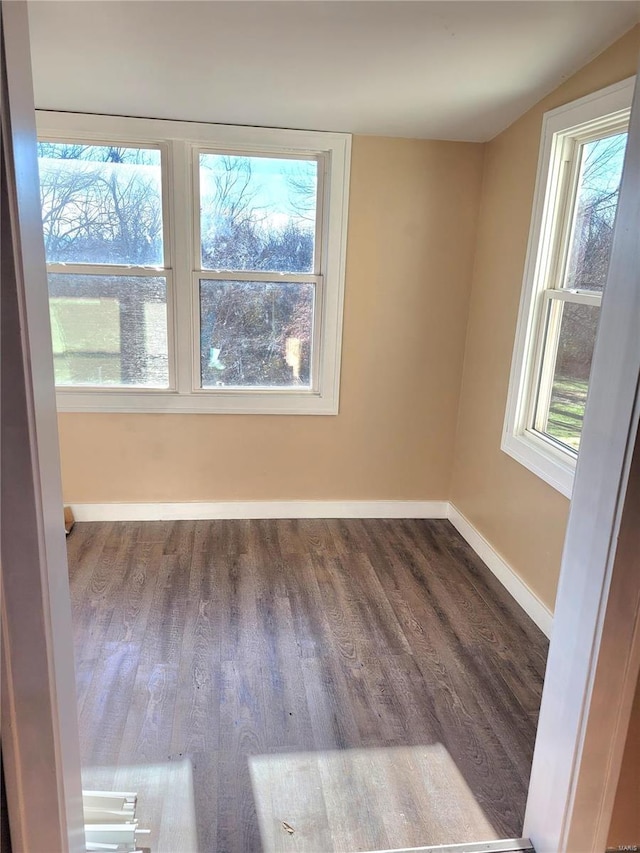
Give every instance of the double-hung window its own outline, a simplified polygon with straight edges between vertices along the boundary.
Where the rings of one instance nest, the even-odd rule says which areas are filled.
[[[38,114],[40,182],[58,407],[64,411],[299,413],[335,414],[338,403],[350,142],[348,135],[65,114]]]
[[[571,495],[602,298],[605,287],[626,144],[633,81],[627,81],[545,114],[533,215],[502,444],[504,450],[566,495]]]

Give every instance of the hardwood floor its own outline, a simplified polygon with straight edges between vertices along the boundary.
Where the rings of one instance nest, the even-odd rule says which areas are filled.
[[[141,822],[153,829],[152,852],[347,851],[395,848],[520,836],[547,650],[546,640],[447,521],[349,520],[78,523],[68,540],[84,787],[139,790]]]

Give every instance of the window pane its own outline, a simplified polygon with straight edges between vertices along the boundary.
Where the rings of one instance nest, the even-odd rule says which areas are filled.
[[[169,385],[166,286],[166,279],[158,277],[138,277],[49,274],[50,308],[56,384],[60,386],[149,387],[166,389]]]
[[[49,142],[40,142],[38,146],[42,210],[46,257],[49,263],[62,262],[96,264],[114,264],[164,266],[161,185],[161,154],[155,149]]]
[[[555,363],[545,432],[567,446],[577,451],[579,447],[593,353],[595,343],[599,313],[599,307],[566,302],[558,308],[562,311]]]
[[[621,133],[581,145],[580,173],[576,199],[575,218],[571,236],[565,284],[566,288],[602,291],[605,285],[612,242],[614,223],[627,138],[627,133]]]
[[[311,160],[204,154],[200,155],[201,259],[202,269],[278,271],[283,272],[313,272],[317,190],[317,161]]]
[[[226,387],[311,387],[311,348],[313,325],[314,285],[310,283],[288,283],[200,280],[201,341],[201,382],[203,388]]]

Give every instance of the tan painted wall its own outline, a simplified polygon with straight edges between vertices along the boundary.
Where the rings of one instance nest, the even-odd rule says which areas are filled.
[[[69,502],[139,502],[269,499],[446,499],[450,479],[483,158],[482,145],[356,136],[353,142],[340,414],[335,417],[306,416],[142,415],[61,414],[60,429],[65,500]]]
[[[499,449],[502,430],[531,213],[543,112],[635,74],[640,44],[640,28],[636,27],[487,145],[460,408],[451,494],[454,503],[545,603],[553,609],[569,501]]]

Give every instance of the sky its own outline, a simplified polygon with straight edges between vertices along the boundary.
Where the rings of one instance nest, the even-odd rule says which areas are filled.
[[[250,168],[251,174],[247,190],[251,198],[251,206],[260,211],[260,216],[275,224],[282,225],[292,218],[298,220],[300,211],[300,204],[316,200],[295,193],[292,189],[291,182],[301,180],[313,187],[315,196],[315,189],[317,185],[317,161],[300,159],[259,156],[228,156],[220,154],[200,153],[200,187],[201,197],[204,205],[214,200],[216,191],[215,178],[225,173],[225,163],[230,161],[240,169]],[[314,218],[314,209],[305,212],[305,218]],[[237,184],[243,184],[245,180],[239,180]]]

